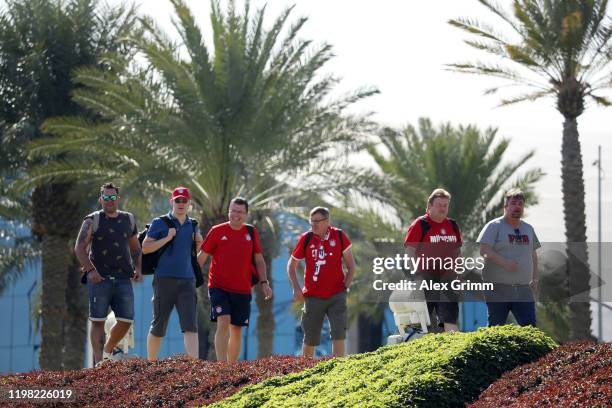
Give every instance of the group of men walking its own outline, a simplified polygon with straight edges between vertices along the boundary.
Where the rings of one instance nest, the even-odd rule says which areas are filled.
[[[481,231],[476,241],[480,247],[480,254],[485,260],[482,276],[483,281],[492,283],[494,290],[485,292],[490,326],[505,324],[510,312],[520,325],[536,325],[535,304],[534,292],[537,291],[538,275],[536,250],[541,246],[532,226],[522,219],[526,197],[519,189],[511,189],[504,196],[503,215],[488,222]],[[460,229],[456,221],[448,217],[451,195],[443,189],[435,189],[428,198],[426,214],[414,220],[410,226],[404,240],[404,245],[411,256],[420,256],[424,259],[447,258],[455,259],[460,256],[462,241]],[[446,289],[424,289],[425,297],[430,315],[444,331],[458,331],[459,295],[456,291],[449,290],[450,282],[461,278],[453,268],[445,268],[434,262],[427,263],[437,266],[416,271],[417,280],[427,280],[434,284],[426,285],[431,288],[437,286]]]
[[[165,215],[155,218],[149,226],[141,247],[134,215],[119,210],[119,187],[107,182],[101,187],[98,201],[103,209],[85,217],[74,248],[84,271],[83,281],[87,284],[89,299],[90,338],[95,362],[116,358],[117,345],[129,330],[134,317],[134,298],[131,281],[142,280],[142,256],[156,255],[153,282],[153,315],[147,339],[147,358],[152,360],[157,358],[172,310],[176,307],[187,356],[198,358],[196,274],[211,257],[208,275],[208,291],[211,305],[210,320],[217,323],[214,343],[217,360],[235,362],[240,354],[242,328],[249,325],[252,286],[259,285],[268,302],[272,296],[257,229],[246,223],[249,207],[245,199],[238,197],[231,200],[228,211],[228,221],[211,227],[204,239],[200,233],[196,221],[188,216],[191,200],[190,191],[184,187],[174,189],[169,200],[171,210]],[[309,214],[310,230],[301,235],[288,262],[287,270],[295,302],[302,302],[303,356],[312,357],[320,339],[324,319],[328,317],[334,356],[344,356],[347,324],[347,292],[352,283],[355,271],[350,239],[345,232],[331,225],[329,209],[315,206]],[[525,198],[519,190],[513,190],[506,194],[503,216],[488,223],[478,238],[482,255],[488,259],[483,278],[503,286],[503,298],[487,299],[490,324],[503,324],[511,310],[519,324],[535,324],[535,308],[530,285],[537,281],[537,258],[534,251],[540,246],[532,227],[521,220]],[[409,227],[404,244],[412,256],[459,256],[462,241],[459,225],[447,217],[451,194],[437,188],[428,199],[426,215],[416,219]],[[446,331],[457,330],[458,300],[453,292],[425,291],[429,312]],[[455,271],[430,269],[418,271],[418,278],[441,282],[456,278]],[[109,310],[113,310],[116,321],[105,340],[104,324]],[[297,267],[303,259],[305,264],[303,287],[298,282]]]

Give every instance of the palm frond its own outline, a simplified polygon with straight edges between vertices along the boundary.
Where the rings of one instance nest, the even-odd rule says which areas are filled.
[[[474,238],[478,230],[484,225],[483,218],[500,192],[509,186],[512,179],[532,156],[533,151],[506,164],[502,164],[509,142],[505,139],[496,139],[496,129],[488,129],[483,132],[474,126],[462,126],[454,127],[449,124],[434,125],[427,119],[421,118],[418,127],[408,125],[401,131],[383,127],[379,133],[380,145],[369,145],[367,150],[377,164],[384,176],[373,179],[375,183],[383,183],[376,190],[383,193],[375,197],[393,208],[404,226],[424,210],[427,197],[434,188],[441,187],[447,189],[452,195],[450,213],[459,222],[466,238]],[[542,173],[538,168],[524,173],[524,180],[528,184],[537,182]]]
[[[538,99],[555,93],[551,90],[544,90],[516,96],[508,99],[504,99],[500,102],[499,106],[505,106],[526,101],[534,101]]]
[[[451,19],[450,24],[478,38],[476,41],[466,41],[471,47],[504,59],[504,65],[494,66],[482,63],[458,63],[446,65],[457,72],[485,75],[498,78],[529,88],[535,88],[536,92],[530,97],[519,96],[503,100],[502,105],[533,100],[533,95],[537,97],[551,95],[560,97],[557,91],[568,81],[577,81],[583,89],[598,89],[612,86],[603,79],[610,76],[609,64],[612,59],[612,23],[607,15],[607,0],[600,0],[581,2],[571,0],[554,2],[518,0],[513,3],[510,13],[498,5],[486,0],[478,0],[504,22],[508,23],[517,36],[515,41],[506,41],[489,25],[473,19]],[[528,71],[530,75],[517,74],[516,69],[509,73],[509,68],[517,68]],[[488,89],[489,93],[497,91],[498,87]],[[576,97],[584,98],[588,93],[581,93]]]

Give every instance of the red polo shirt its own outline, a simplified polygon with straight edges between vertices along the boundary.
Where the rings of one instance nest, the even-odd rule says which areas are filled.
[[[351,242],[345,234],[336,228],[330,226],[325,236],[322,238],[315,234],[311,234],[312,236],[305,249],[304,244],[309,232],[302,234],[297,244],[292,253],[292,257],[297,260],[305,259],[306,266],[305,271],[304,286],[302,291],[305,296],[324,298],[328,298],[344,290],[344,274],[342,266],[342,254],[351,247]],[[341,246],[340,233],[342,233],[342,248]]]
[[[245,224],[239,230],[235,230],[230,227],[229,222],[212,226],[201,246],[201,250],[206,253],[212,255],[209,271],[208,288],[219,288],[230,292],[246,294],[251,294],[251,278],[253,271],[252,257],[253,245],[256,254],[262,253],[257,230],[254,229],[255,242],[253,242]]]

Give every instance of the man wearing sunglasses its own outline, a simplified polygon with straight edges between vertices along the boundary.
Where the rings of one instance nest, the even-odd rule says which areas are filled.
[[[98,201],[102,207],[102,211],[98,211],[85,217],[75,245],[75,251],[84,272],[89,294],[89,318],[91,322],[91,330],[90,337],[95,363],[105,360],[122,358],[115,348],[129,330],[134,318],[134,298],[131,279],[138,281],[142,278],[141,269],[141,248],[137,238],[137,227],[132,214],[118,210],[120,198],[119,188],[112,183],[106,183],[101,187]],[[104,327],[109,308],[114,312],[116,320],[105,343],[103,339],[105,335]]]
[[[186,353],[191,358],[197,359],[199,352],[198,331],[196,309],[197,302],[196,285],[194,270],[190,259],[195,239],[197,247],[202,242],[202,238],[197,228],[197,222],[186,215],[190,206],[190,191],[184,187],[177,187],[173,191],[169,201],[171,208],[167,215],[154,219],[143,242],[143,253],[148,254],[163,249],[154,272],[153,285],[154,293],[152,301],[153,305],[153,318],[147,340],[147,354],[149,360],[155,360],[160,350],[162,339],[165,335],[171,312],[176,307],[183,336]]]
[[[533,291],[537,290],[538,275],[536,250],[541,246],[533,227],[521,219],[524,210],[525,198],[523,192],[517,189],[512,189],[505,194],[504,215],[487,223],[479,235],[477,241],[480,245],[480,253],[486,260],[483,276],[483,281],[493,283],[494,291],[486,293],[489,325],[504,325],[511,311],[520,326],[530,325],[536,326],[535,302]]]
[[[303,356],[313,358],[316,346],[320,343],[322,325],[326,315],[330,324],[330,333],[332,341],[332,352],[334,357],[342,357],[345,353],[345,343],[347,323],[347,291],[351,284],[355,269],[355,264],[350,248],[352,243],[343,231],[330,225],[330,214],[328,209],[324,207],[316,207],[311,210],[309,219],[311,230],[301,235],[292,253],[287,266],[287,271],[293,290],[294,302],[304,302],[301,324],[304,333],[303,348]],[[296,274],[297,266],[301,260],[305,260],[304,287],[300,287]],[[343,260],[347,267],[347,273],[343,268]]]

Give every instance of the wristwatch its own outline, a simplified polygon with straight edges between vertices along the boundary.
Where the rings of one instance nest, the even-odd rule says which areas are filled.
[[[269,283],[268,280],[264,280],[262,281],[257,282],[260,284]]]

